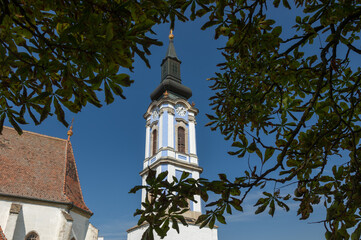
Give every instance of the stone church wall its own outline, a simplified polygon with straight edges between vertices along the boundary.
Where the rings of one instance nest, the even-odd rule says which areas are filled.
[[[35,204],[28,202],[16,202],[8,200],[0,200],[0,225],[4,231],[5,235],[9,240],[11,239],[15,240],[24,239],[25,235],[33,231],[39,235],[40,239],[53,240],[68,240],[73,237],[77,240],[96,240],[98,235],[98,230],[90,224],[88,218],[71,210],[69,215],[64,207],[60,204],[50,204],[46,205],[43,203],[39,204]],[[11,213],[12,203],[14,203],[22,206],[17,214]]]
[[[205,227],[201,229],[200,229],[198,225],[195,225],[189,224],[188,227],[184,226],[180,223],[179,224],[180,233],[178,235],[177,231],[171,228],[167,234],[167,236],[162,240],[218,240],[217,229],[216,227],[212,229]],[[143,225],[136,229],[132,230],[128,230],[128,236],[127,240],[137,240],[141,239],[143,233],[146,229],[148,225]],[[157,240],[161,240],[161,239],[155,232],[154,234],[154,239]]]

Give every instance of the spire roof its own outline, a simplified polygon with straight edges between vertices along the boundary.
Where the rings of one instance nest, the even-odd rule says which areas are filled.
[[[164,92],[167,91],[170,97],[176,98],[180,97],[182,98],[189,99],[192,95],[191,89],[182,84],[180,72],[180,66],[181,62],[177,57],[173,41],[174,37],[172,29],[169,35],[169,45],[165,57],[162,61],[161,66],[161,82],[156,89],[152,92],[150,96],[152,100],[157,100],[162,97]]]
[[[173,58],[177,58],[175,59],[179,60],[176,54],[176,53],[173,41],[174,37],[173,32],[174,31],[170,30],[169,38],[170,42],[169,40],[169,45],[167,50],[165,58],[169,57]]]

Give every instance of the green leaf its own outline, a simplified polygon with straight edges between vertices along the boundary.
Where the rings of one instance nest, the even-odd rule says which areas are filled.
[[[127,74],[121,73],[123,74],[119,74],[112,77],[111,80],[112,80],[116,83],[121,85],[125,87],[129,87],[130,85],[133,81],[131,81],[129,75]]]
[[[198,224],[202,222],[208,218],[208,215],[204,214],[203,214],[199,216],[196,221],[195,224]]]
[[[282,33],[282,27],[280,26],[275,27],[272,31],[272,34],[278,36]]]
[[[49,114],[50,114],[52,99],[51,97],[48,97],[46,100],[45,106],[42,109],[41,115],[40,118],[40,122],[41,122],[46,119]]]
[[[255,150],[257,155],[258,155],[261,160],[263,160],[262,152],[258,149],[260,148],[256,148]]]
[[[68,125],[69,125],[65,119],[65,115],[63,110],[58,101],[55,97],[54,100],[55,114],[57,115],[57,119],[62,123],[64,124],[64,126],[68,127]]]
[[[361,239],[361,223],[359,223],[357,227],[351,235],[351,240],[357,240]]]
[[[265,162],[270,158],[271,158],[274,153],[275,149],[273,148],[267,148],[265,152],[265,156],[264,161]]]
[[[248,146],[247,151],[250,153],[254,153],[252,152],[256,151],[256,149],[258,149],[256,144],[257,143],[253,142]]]
[[[223,223],[221,224],[226,224],[225,217],[223,215],[217,214],[216,217],[218,222]]]
[[[111,92],[109,86],[106,82],[104,82],[105,94],[105,99],[107,104],[109,104],[113,102],[114,100],[113,94]]]
[[[275,208],[275,203],[273,199],[270,203],[269,208],[270,206],[269,214],[273,217],[274,216]]]
[[[179,235],[179,229],[178,222],[175,220],[173,220],[172,223],[172,228],[176,230]]]
[[[291,9],[291,8],[287,0],[282,0],[283,4],[286,8]]]
[[[8,114],[8,119],[11,124],[15,129],[18,133],[19,134],[21,135],[23,132],[19,125],[17,123],[12,115]]]
[[[274,0],[273,3],[274,7],[277,8],[278,8],[280,1],[281,0]]]
[[[206,219],[202,221],[200,227],[201,228],[205,227],[209,222],[211,219],[211,217],[207,216],[207,218],[204,218]],[[197,223],[199,219],[200,218],[198,218]]]
[[[268,204],[269,203],[266,203],[257,208],[257,211],[256,209],[255,214],[258,214],[263,212],[266,208]]]
[[[0,134],[2,134],[3,127],[4,121],[6,116],[4,112],[3,114],[0,115]]]
[[[208,227],[211,229],[215,228],[214,227],[215,221],[216,221],[216,217],[213,215],[210,220],[209,223]]]
[[[168,175],[168,171],[163,171],[165,172],[162,172],[158,175],[157,180],[158,182],[159,180],[159,182],[164,180]]]

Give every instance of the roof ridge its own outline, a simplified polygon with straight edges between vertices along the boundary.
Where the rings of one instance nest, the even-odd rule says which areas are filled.
[[[66,193],[66,175],[68,154],[68,147],[70,140],[67,140],[65,148],[65,152],[64,157],[65,155],[64,161],[63,176],[64,176],[63,183],[63,193],[66,199],[68,199],[73,205],[73,203],[69,198]]]
[[[51,139],[65,141],[67,141],[67,139],[64,139],[56,137],[49,136],[47,135],[34,132],[25,130],[23,130],[23,132],[39,136],[44,137]],[[17,131],[14,128],[6,126],[2,126],[5,128],[13,130]]]
[[[69,140],[71,154],[73,155],[75,166],[74,165],[76,173],[79,187],[80,189],[81,198],[86,208],[88,208],[85,203],[84,198],[82,192],[82,190],[80,182],[79,174],[78,174],[76,161],[73,150],[72,146]]]
[[[79,174],[78,174],[76,161],[73,150],[70,140],[67,142],[65,150],[66,150],[65,157],[65,165],[64,180],[63,184],[64,184],[63,188],[63,192],[66,198],[75,206],[91,214],[93,214],[91,210],[89,209],[84,200],[84,199],[80,182]],[[66,193],[66,182],[68,161],[69,161],[68,156],[69,151],[73,158],[75,171],[76,173],[77,182],[76,184],[78,185],[80,192],[81,201],[79,206],[77,206],[78,204],[72,200],[75,200],[70,198]]]
[[[3,231],[2,230],[1,225],[0,228],[0,240],[7,240],[7,239]]]

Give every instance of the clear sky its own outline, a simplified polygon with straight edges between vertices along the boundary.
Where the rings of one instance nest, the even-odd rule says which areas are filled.
[[[149,58],[152,68],[148,69],[144,63],[137,58],[134,64],[135,69],[131,76],[135,81],[131,87],[125,90],[126,100],[118,99],[112,104],[99,109],[89,105],[81,112],[75,115],[68,112],[67,119],[69,123],[74,116],[74,134],[71,138],[83,193],[86,204],[94,213],[91,223],[100,230],[100,235],[107,240],[126,240],[126,230],[136,224],[137,220],[133,215],[135,209],[140,207],[140,194],[127,194],[132,187],[141,183],[139,173],[142,169],[142,163],[144,159],[145,139],[145,121],[142,117],[150,103],[150,94],[160,82],[160,64],[165,55],[168,43],[169,25],[163,25],[155,29],[158,38],[164,42],[164,46],[151,48],[152,54]],[[223,60],[218,48],[223,46],[224,40],[214,40],[212,31],[200,31],[201,21],[196,23],[176,24],[174,42],[178,57],[182,61],[181,68],[181,75],[183,84],[191,88],[194,96],[189,100],[195,103],[200,112],[197,117],[196,135],[197,139],[197,149],[200,165],[204,170],[202,177],[212,179],[217,178],[217,173],[226,173],[230,176],[237,176],[242,174],[247,165],[245,159],[239,159],[226,154],[230,149],[230,142],[226,142],[218,132],[213,132],[205,125],[208,121],[205,114],[211,112],[208,99],[214,93],[207,87],[211,84],[205,80],[218,70],[216,65]],[[218,236],[220,240],[251,239],[290,240],[316,240],[324,238],[323,224],[308,224],[312,222],[322,220],[322,215],[318,214],[306,221],[300,221],[296,215],[297,204],[290,204],[291,211],[287,213],[280,210],[276,212],[273,218],[266,213],[254,215],[255,210],[252,206],[259,196],[260,192],[252,192],[249,199],[244,207],[245,213],[235,212],[233,216],[226,217],[227,225],[219,224]],[[67,129],[53,117],[48,119],[39,126],[32,124],[24,125],[23,129],[61,138],[67,138]],[[289,18],[294,19],[294,15],[290,11],[285,15],[280,16],[286,25]],[[323,211],[316,208],[316,212]],[[10,126],[8,122],[4,125]]]

